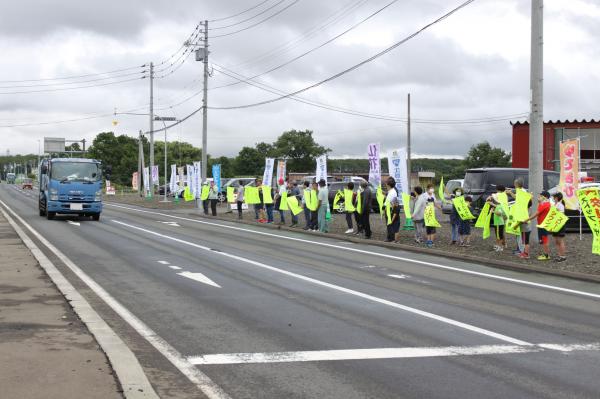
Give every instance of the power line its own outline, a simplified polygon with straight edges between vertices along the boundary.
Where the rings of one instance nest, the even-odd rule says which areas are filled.
[[[61,77],[49,78],[29,79],[23,80],[0,80],[0,83],[18,83],[37,82],[59,80],[69,80],[104,75],[123,72],[131,70],[144,68],[148,65],[144,64],[144,65],[134,67],[118,69],[110,71],[98,73],[89,74],[72,76]]]
[[[276,7],[287,0],[279,0],[278,2],[262,11],[257,14],[254,15],[245,19],[229,25],[223,26],[219,26],[211,28],[210,27],[208,31],[225,29],[239,25],[240,25],[257,17],[266,13],[272,9]]]
[[[209,20],[209,22],[216,22],[223,21],[229,19],[231,19],[253,10],[270,1],[272,0],[264,0],[256,5],[236,14],[221,18],[220,18]]]
[[[0,90],[5,89],[27,88],[46,87],[58,86],[75,85],[81,84],[101,81],[137,75],[141,75],[147,72],[146,70],[141,70],[141,71],[105,77],[94,79],[71,82],[55,83],[50,83],[27,85],[20,85],[0,86]]]
[[[253,24],[239,30],[220,35],[212,36],[212,38],[217,38],[229,36],[248,30],[261,24],[271,19],[285,11],[300,1],[301,0],[294,0],[294,1],[285,7],[273,14]]]
[[[242,105],[222,107],[213,107],[210,109],[228,110],[249,108],[279,101],[283,99],[288,98],[312,89],[334,80],[371,62],[390,52],[400,46],[404,44],[432,26],[444,20],[461,9],[474,2],[476,0],[467,0],[434,21],[429,23],[417,31],[374,55],[346,69],[316,83],[299,90],[283,95],[279,97],[254,103]]]
[[[135,81],[141,80],[146,78],[146,76],[141,76],[143,77],[122,80],[118,81],[99,84],[90,85],[74,87],[59,88],[51,89],[46,89],[27,91],[2,92],[0,92],[0,95],[27,94],[39,93],[46,92],[53,92],[73,90],[88,88],[102,87],[112,85],[120,84]]]
[[[336,40],[342,36],[348,33],[377,15],[398,1],[399,0],[394,0],[392,1],[368,16],[337,35],[315,47],[285,62],[266,71],[259,74],[253,76],[248,79],[252,80],[258,77],[263,76],[270,73],[280,69],[294,62],[319,49]],[[214,87],[213,90],[216,89],[227,87],[239,84],[240,82],[232,83],[220,86]]]

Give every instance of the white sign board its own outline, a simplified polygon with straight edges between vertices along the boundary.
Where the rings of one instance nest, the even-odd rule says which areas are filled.
[[[322,155],[316,159],[316,175],[315,179],[317,183],[321,180],[324,180],[327,184],[327,159],[326,155]]]
[[[65,139],[63,138],[55,138],[45,137],[44,140],[44,153],[58,153],[65,152]]]

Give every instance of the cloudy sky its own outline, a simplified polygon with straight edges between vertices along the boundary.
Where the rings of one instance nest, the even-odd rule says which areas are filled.
[[[312,50],[357,24],[356,28],[328,44],[254,81],[282,93],[290,93],[332,76],[399,41],[460,4],[463,0],[399,0],[363,23],[359,23],[392,0],[176,0],[107,0],[101,1],[61,0],[25,0],[0,3],[0,154],[35,152],[44,136],[90,140],[102,130],[134,136],[140,130],[149,130],[147,115],[110,115],[116,111],[148,114],[149,84],[145,65],[152,61],[157,65],[155,88],[155,114],[183,118],[201,106],[202,64],[183,54],[182,44],[202,20],[209,19],[211,75],[209,82],[209,107],[229,107],[257,103],[279,96],[233,79],[222,72],[240,77],[254,77]],[[391,52],[335,80],[300,94],[301,99],[323,105],[387,117],[381,120],[331,111],[289,99],[249,108],[209,111],[209,154],[234,156],[243,146],[272,141],[286,129],[310,129],[319,143],[333,149],[332,156],[364,156],[368,142],[380,142],[384,151],[405,145],[407,93],[412,95],[413,152],[422,156],[463,156],[471,145],[484,140],[511,151],[511,129],[508,120],[522,120],[529,108],[530,0],[478,0]],[[599,119],[600,49],[600,6],[596,0],[545,0],[545,119]],[[202,119],[200,112],[169,132],[169,137],[201,145]]]

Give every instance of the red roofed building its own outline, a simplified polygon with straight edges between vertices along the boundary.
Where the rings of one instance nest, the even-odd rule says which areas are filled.
[[[600,121],[593,120],[567,121],[549,121],[544,123],[543,151],[544,169],[559,171],[559,145],[561,141],[579,137],[581,146],[581,171],[595,177],[600,182]],[[529,122],[510,122],[513,128],[512,143],[512,160],[514,168],[529,168]]]

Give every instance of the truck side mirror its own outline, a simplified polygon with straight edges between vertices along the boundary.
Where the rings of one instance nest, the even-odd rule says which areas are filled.
[[[46,173],[47,175],[48,169],[46,165],[42,165],[44,166],[41,166],[41,174],[45,175]]]

